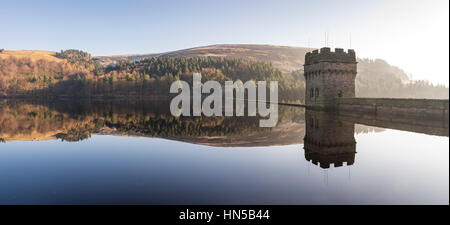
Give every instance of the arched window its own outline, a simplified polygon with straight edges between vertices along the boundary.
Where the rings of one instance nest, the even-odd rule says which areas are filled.
[[[312,87],[310,90],[310,98],[312,99],[314,96],[314,90]]]
[[[342,97],[343,95],[343,94],[341,89],[338,93],[338,97]]]
[[[319,90],[317,87],[315,90],[315,96],[316,98],[319,97]]]

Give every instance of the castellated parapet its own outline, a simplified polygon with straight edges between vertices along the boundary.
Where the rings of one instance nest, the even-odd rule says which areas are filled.
[[[304,74],[306,82],[306,96],[305,103],[307,107],[326,108],[331,108],[335,106],[336,99],[341,98],[355,98],[355,80],[357,72],[357,65],[355,51],[350,49],[346,52],[340,48],[336,48],[333,53],[330,48],[325,47],[308,53],[305,55]]]
[[[356,63],[356,57],[355,52],[353,49],[349,49],[346,53],[343,48],[335,48],[335,52],[331,52],[331,48],[325,47],[319,50],[315,50],[311,52],[306,53],[305,58],[305,65],[309,65],[321,62],[335,62],[352,63]]]

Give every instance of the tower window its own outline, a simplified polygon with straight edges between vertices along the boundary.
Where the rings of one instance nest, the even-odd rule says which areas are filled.
[[[316,98],[319,97],[319,90],[317,87],[315,91],[315,96]]]
[[[314,91],[312,87],[310,90],[310,98],[313,98],[314,96]]]
[[[343,94],[341,89],[338,93],[338,97],[342,97],[343,95]]]

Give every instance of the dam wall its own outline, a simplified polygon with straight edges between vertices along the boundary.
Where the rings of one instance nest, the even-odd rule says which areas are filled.
[[[334,108],[339,114],[346,115],[358,115],[363,116],[366,114],[370,116],[376,115],[376,117],[381,118],[385,117],[390,118],[394,116],[407,120],[411,119],[428,120],[438,120],[448,123],[449,113],[449,100],[431,99],[406,99],[384,98],[337,98],[335,101]]]
[[[357,74],[357,64],[355,51],[350,49],[346,52],[340,48],[336,48],[334,52],[329,48],[325,47],[319,50],[315,50],[305,54],[304,75],[306,83],[305,104],[306,108],[324,110],[336,112],[342,115],[351,115],[362,118],[367,117],[373,120],[390,122],[395,119],[395,122],[405,122],[409,123],[417,121],[428,121],[433,120],[448,126],[449,108],[449,100],[422,99],[370,98],[357,98],[355,95],[355,81]]]

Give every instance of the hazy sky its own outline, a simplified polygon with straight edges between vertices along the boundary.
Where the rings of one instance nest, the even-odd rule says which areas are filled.
[[[443,0],[360,0],[320,1],[246,0],[160,1],[61,1],[10,1],[0,0],[0,48],[13,49],[23,49],[56,50],[74,48],[85,50],[94,55],[104,55],[160,52],[207,45],[229,43],[285,45],[307,47],[320,47],[324,46],[349,48],[350,44],[359,57],[381,58],[403,69],[415,79],[424,79],[449,86],[449,0]],[[325,33],[328,33],[328,43],[325,42]]]

